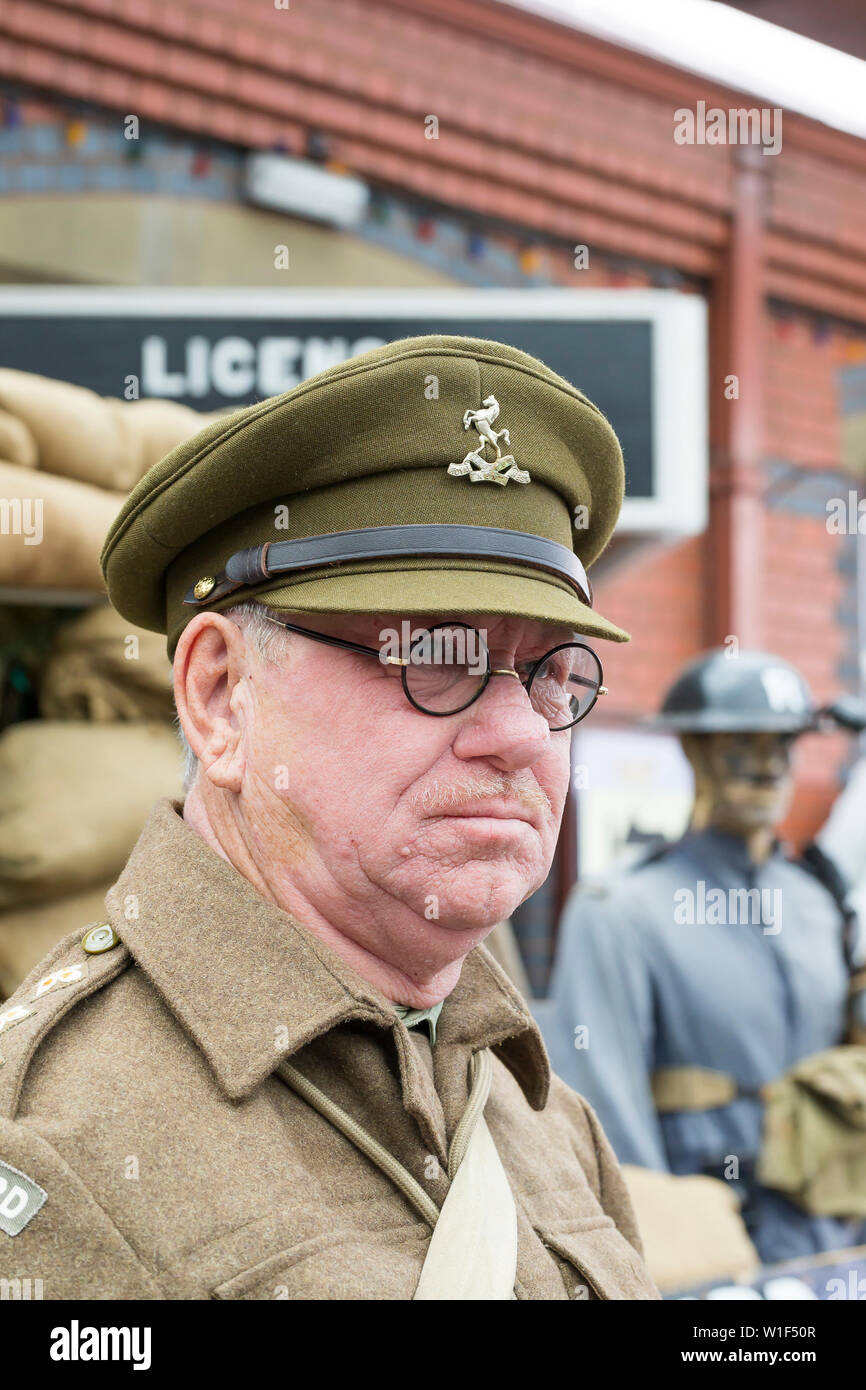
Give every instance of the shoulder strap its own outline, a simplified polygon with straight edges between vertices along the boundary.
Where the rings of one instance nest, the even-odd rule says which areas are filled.
[[[857,970],[856,945],[858,934],[858,917],[848,897],[848,889],[843,877],[833,860],[827,856],[817,843],[812,842],[803,849],[798,862],[820,882],[834,899],[842,918],[842,949],[848,971],[851,975]]]
[[[0,1116],[14,1120],[28,1067],[37,1049],[50,1032],[73,1007],[120,974],[131,961],[130,952],[106,921],[96,925],[84,933],[80,930],[62,940],[54,949],[25,979],[13,995],[0,1006]]]

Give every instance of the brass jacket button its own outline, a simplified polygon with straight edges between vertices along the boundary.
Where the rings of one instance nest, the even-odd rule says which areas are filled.
[[[87,954],[98,954],[109,950],[120,944],[120,940],[110,923],[104,923],[91,928],[82,939],[81,946]]]

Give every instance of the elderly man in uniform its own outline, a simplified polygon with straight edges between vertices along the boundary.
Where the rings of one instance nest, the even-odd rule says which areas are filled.
[[[774,1262],[866,1241],[863,1192],[856,1190],[863,1167],[862,1119],[849,1130],[861,1158],[851,1148],[832,1178],[815,1173],[818,1194],[777,1189],[768,1178],[810,1169],[809,1142],[817,1145],[821,1119],[806,1121],[806,1153],[796,1154],[798,1084],[779,1089],[782,1077],[811,1057],[843,1070],[830,1077],[837,1106],[844,1092],[857,1093],[858,1052],[835,1048],[849,1039],[851,983],[859,971],[854,926],[815,852],[798,862],[787,857],[775,836],[792,792],[792,743],[825,713],[852,731],[862,727],[863,707],[843,698],[825,712],[816,710],[806,683],[794,667],[770,654],[717,649],[690,663],[673,683],[656,724],[679,734],[696,777],[691,826],[679,842],[658,849],[606,891],[576,890],[564,912],[544,1033],[554,1067],[596,1105],[620,1161],[676,1175],[701,1174],[727,1180],[740,1198],[745,1225],[763,1261]],[[812,1092],[817,1077],[802,1072],[802,1080]],[[771,1100],[771,1128],[765,1127],[765,1109]]]
[[[185,803],[159,802],[107,903],[106,920],[72,934],[36,969],[0,1016],[0,1274],[42,1277],[45,1298],[647,1299],[655,1297],[619,1168],[591,1108],[551,1074],[540,1035],[524,1003],[481,944],[488,932],[546,879],[569,783],[570,730],[601,692],[601,665],[585,639],[626,636],[594,611],[585,569],[606,545],[622,502],[620,447],[604,416],[577,390],[533,358],[500,343],[430,336],[378,348],[207,428],[156,466],[131,494],[104,544],[103,567],[111,600],[128,620],[167,633],[179,717],[195,766]],[[576,507],[590,524],[573,528]]]

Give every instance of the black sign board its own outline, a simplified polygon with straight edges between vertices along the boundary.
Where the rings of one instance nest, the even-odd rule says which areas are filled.
[[[287,390],[317,371],[379,343],[417,334],[450,333],[503,340],[536,356],[585,392],[607,415],[620,437],[627,462],[629,497],[652,497],[654,478],[652,369],[653,323],[638,318],[613,320],[438,316],[394,317],[372,315],[244,317],[243,312],[198,317],[194,314],[122,315],[3,312],[0,304],[0,364],[89,387],[104,396],[123,397],[131,389],[143,397],[168,397],[202,410],[247,404]]]
[[[669,290],[308,289],[269,290],[0,286],[0,364],[91,388],[102,395],[118,398],[168,398],[204,411],[249,404],[283,392],[316,373],[368,349],[397,338],[430,333],[458,334],[504,341],[532,353],[582,390],[608,415],[622,443],[626,467],[626,497],[617,533],[675,539],[700,533],[706,524],[708,451],[706,306],[700,295]]]

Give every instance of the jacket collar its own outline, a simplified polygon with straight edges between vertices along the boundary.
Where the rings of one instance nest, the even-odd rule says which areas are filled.
[[[391,1002],[288,913],[269,902],[182,819],[182,804],[166,798],[156,803],[121,876],[105,897],[109,919],[140,967],[207,1058],[223,1090],[234,1100],[249,1094],[280,1062],[337,1025],[355,1020],[393,1029],[399,1020]],[[467,1044],[472,1051],[495,1046],[536,1110],[544,1107],[549,1087],[549,1066],[540,1033],[522,999],[484,948],[475,948],[465,960],[458,985],[445,1001],[439,1023],[437,1044]]]

